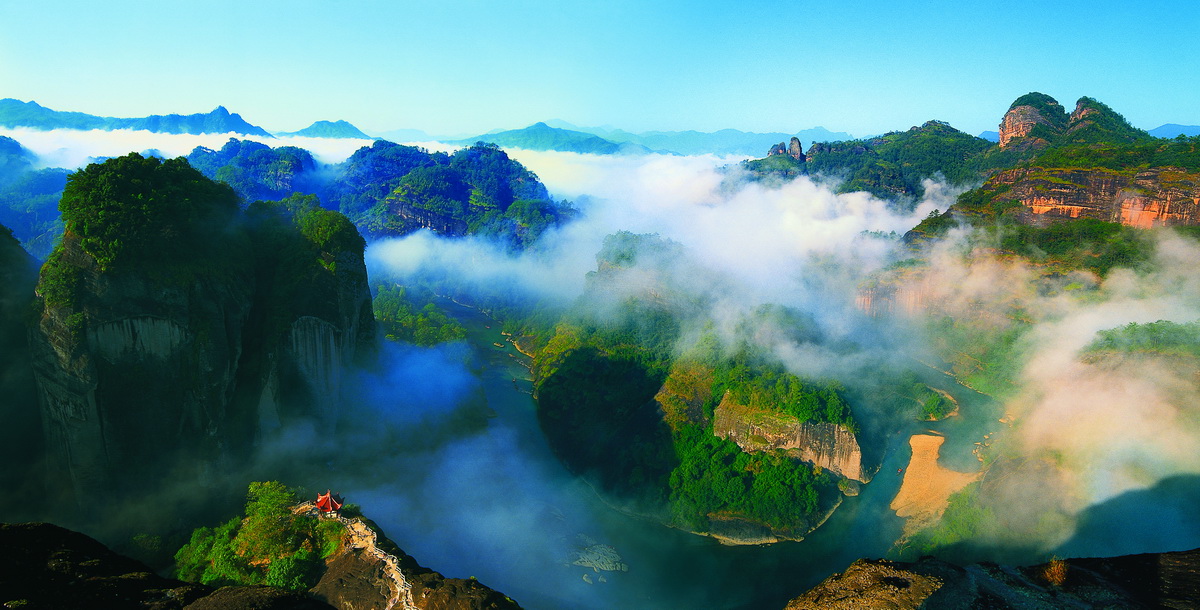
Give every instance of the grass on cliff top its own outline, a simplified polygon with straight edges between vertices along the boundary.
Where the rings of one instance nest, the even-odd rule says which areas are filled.
[[[217,586],[232,585],[265,585],[296,591],[306,591],[319,581],[325,560],[340,548],[345,525],[336,520],[297,514],[291,509],[298,503],[297,491],[288,488],[280,482],[250,482],[244,516],[234,518],[214,528],[202,527],[195,530],[190,539],[175,555],[177,577],[182,580]]]

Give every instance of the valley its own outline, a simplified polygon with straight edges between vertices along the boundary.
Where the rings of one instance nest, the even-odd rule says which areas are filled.
[[[376,140],[329,164],[302,148],[236,139],[171,159],[134,152],[59,174],[16,140],[1,140],[5,218],[20,229],[0,236],[0,336],[6,448],[23,467],[4,474],[6,484],[46,502],[12,509],[5,519],[50,519],[132,552],[162,571],[209,586],[269,584],[333,599],[330,587],[311,584],[337,567],[334,553],[315,558],[311,532],[259,559],[228,528],[246,486],[277,485],[294,502],[334,482],[408,556],[455,581],[448,603],[500,608],[504,596],[526,607],[777,608],[862,557],[1035,565],[1073,551],[1101,556],[1200,547],[1200,528],[1185,514],[1143,533],[1143,546],[1102,533],[1128,526],[1135,511],[1174,515],[1197,470],[1197,306],[1197,137],[1153,138],[1099,101],[1084,96],[1070,115],[1049,95],[1018,97],[1001,120],[998,145],[935,121],[868,139],[771,145],[763,158],[740,161],[666,154],[533,151],[475,142],[446,152]],[[225,546],[184,547],[198,536],[231,536]],[[282,569],[312,565],[306,578],[279,580]],[[574,184],[592,184],[596,191],[564,197]],[[251,496],[244,527],[254,530]]]

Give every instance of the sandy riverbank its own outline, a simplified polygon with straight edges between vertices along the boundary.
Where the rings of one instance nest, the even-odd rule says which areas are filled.
[[[947,508],[949,496],[978,478],[981,473],[963,473],[941,467],[938,463],[940,448],[946,439],[942,436],[928,433],[912,435],[909,442],[912,449],[912,457],[905,471],[900,490],[889,506],[898,516],[908,519],[904,534],[909,535],[936,522]]]

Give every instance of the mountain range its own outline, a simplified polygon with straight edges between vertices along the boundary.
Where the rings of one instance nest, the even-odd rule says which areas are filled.
[[[439,141],[467,146],[478,141],[490,142],[505,147],[599,154],[643,154],[649,152],[686,155],[708,154],[757,156],[776,143],[795,137],[804,142],[838,142],[854,139],[850,133],[833,131],[818,126],[791,134],[780,132],[747,132],[734,129],[722,129],[714,132],[686,131],[651,131],[636,133],[609,126],[583,127],[558,119],[536,123],[523,129],[491,131],[478,136],[466,138],[433,136],[419,129],[398,129],[378,133],[379,137],[395,141]],[[272,133],[219,106],[209,113],[153,115],[137,118],[104,117],[80,112],[58,111],[40,105],[36,102],[6,98],[0,100],[0,127],[14,128],[100,130],[125,129],[180,134],[232,133],[272,138]],[[275,132],[280,136],[368,139],[373,137],[345,120],[320,120],[303,129],[292,132]],[[1166,138],[1200,135],[1200,126],[1169,123],[1147,131],[1153,137]],[[978,137],[994,142],[998,140],[998,132],[984,131]]]
[[[848,133],[830,131],[822,127],[815,127],[790,134],[779,132],[757,133],[724,128],[715,132],[685,131],[653,131],[634,133],[612,127],[579,127],[560,120],[546,122],[552,127],[577,130],[604,138],[617,143],[635,143],[651,149],[666,150],[684,155],[690,155],[711,153],[725,155],[761,155],[763,150],[780,141],[785,141],[794,136],[806,142],[849,140],[853,137]]]
[[[28,127],[41,130],[64,129],[93,130],[111,130],[126,129],[179,134],[232,133],[272,137],[267,131],[246,121],[239,115],[221,106],[206,114],[181,115],[177,114],[153,115],[141,118],[126,118],[104,117],[78,112],[66,112],[53,110],[42,106],[33,101],[25,102],[10,98],[0,99],[0,126],[13,128],[18,127]]]

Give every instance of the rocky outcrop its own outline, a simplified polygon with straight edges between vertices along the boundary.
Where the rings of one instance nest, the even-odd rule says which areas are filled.
[[[1134,172],[1120,172],[1098,168],[1084,169],[1058,169],[1034,167],[1006,170],[992,177],[983,187],[997,193],[996,198],[1015,200],[1023,206],[1022,218],[1024,222],[1037,224],[1060,219],[1089,218],[1144,228],[1164,226],[1200,224],[1200,173],[1166,167],[1152,168]]]
[[[362,518],[339,518],[346,526],[343,548],[327,560],[325,573],[311,591],[314,596],[342,610],[384,609],[421,610],[495,610],[519,608],[518,604],[502,594],[472,579],[447,578],[436,572],[423,567],[382,534],[374,524]],[[301,510],[316,511],[310,503]]]
[[[788,155],[797,161],[803,162],[806,160],[800,140],[793,136],[790,140],[788,148]]]
[[[1045,564],[1019,568],[986,563],[961,567],[929,556],[913,563],[859,559],[843,573],[834,575],[786,605],[787,610],[874,608],[914,609],[921,608],[967,609],[975,608],[1194,608],[1200,602],[1200,550],[1106,558],[1058,560]]]
[[[788,143],[781,142],[771,147],[766,156],[787,155],[797,162],[805,162],[806,156],[803,150],[800,140],[796,137],[792,137]]]
[[[1006,149],[1014,139],[1028,137],[1036,125],[1048,125],[1049,123],[1037,109],[1031,106],[1024,105],[1010,109],[1004,116],[999,126],[999,146]]]
[[[1003,117],[999,127],[999,145],[1002,150],[1018,142],[1025,148],[1042,148],[1048,144],[1047,138],[1061,133],[1067,118],[1065,111],[1059,103],[1051,97],[1040,93],[1031,93],[1017,99]],[[1036,130],[1040,125],[1042,130]]]
[[[747,452],[774,450],[782,450],[792,456],[831,471],[843,477],[863,482],[869,482],[872,476],[863,466],[862,452],[854,433],[842,424],[803,422],[782,412],[762,410],[737,404],[728,392],[714,412],[714,435],[732,440]]]

